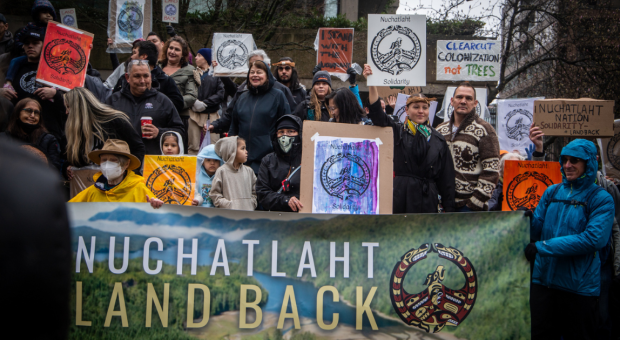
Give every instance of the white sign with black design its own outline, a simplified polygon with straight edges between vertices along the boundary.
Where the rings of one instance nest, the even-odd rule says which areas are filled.
[[[78,28],[76,14],[76,12],[74,8],[70,8],[68,9],[60,9],[60,16],[62,24],[76,28]]]
[[[399,93],[398,92],[396,103],[394,109],[394,115],[396,115],[402,124],[405,120],[407,116],[406,110],[407,110],[406,104],[407,100],[410,96],[405,94]]]
[[[499,81],[499,75],[501,46],[497,40],[437,40],[436,73],[436,79],[441,80],[464,81],[462,80],[479,81]]]
[[[598,139],[599,146],[601,151],[603,168],[602,169],[603,173],[607,176],[620,180],[620,119],[616,119],[614,122],[614,136],[610,138]]]
[[[218,63],[214,70],[214,76],[235,76],[246,77],[249,69],[248,60],[248,56],[254,47],[254,42],[252,34],[222,33],[214,33],[212,49],[213,59]]]
[[[373,86],[426,86],[426,15],[404,15],[368,14],[368,43],[367,64],[371,66],[373,74],[368,77],[366,85]]]
[[[511,152],[517,149],[521,154],[526,154],[525,150],[533,143],[529,138],[529,130],[533,122],[534,100],[545,99],[542,97],[537,98],[513,99],[498,100],[497,109],[497,132],[500,145],[500,149]]]
[[[488,109],[486,105],[487,101],[487,88],[475,88],[476,96],[476,100],[479,102],[476,106],[476,112],[478,116],[487,121],[490,115]],[[450,119],[454,110],[451,104],[451,98],[453,97],[456,87],[449,86],[451,87],[447,87],[443,101],[442,107],[442,111],[436,115],[446,121]]]
[[[179,0],[162,0],[162,22],[169,23],[179,23]]]

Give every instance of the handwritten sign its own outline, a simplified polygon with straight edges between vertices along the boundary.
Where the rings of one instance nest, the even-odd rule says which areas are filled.
[[[531,210],[535,210],[543,194],[548,187],[562,182],[562,176],[559,162],[525,161],[509,160],[505,161],[504,170],[503,193],[504,198],[502,204],[502,211],[512,211],[516,210],[520,207],[525,207]]]
[[[171,23],[179,23],[179,0],[162,0],[162,22]]]
[[[60,9],[60,16],[62,24],[76,28],[78,28],[77,21],[76,12],[74,8],[70,8],[68,9]]]
[[[37,70],[36,81],[45,85],[57,87],[64,91],[68,91],[76,87],[82,87],[84,84],[85,77],[93,40],[93,34],[52,21],[51,20],[48,24],[40,62]]]
[[[437,80],[499,81],[499,76],[501,45],[495,40],[437,40],[436,72]]]
[[[318,39],[317,64],[323,71],[327,71],[331,74],[346,74],[347,69],[351,67],[353,51],[353,46],[354,28],[320,28],[317,35]]]
[[[534,121],[535,125],[540,127],[547,136],[572,136],[595,137],[613,137],[614,133],[614,101],[608,100],[599,100],[587,98],[579,99],[548,99],[535,101],[534,106]]]

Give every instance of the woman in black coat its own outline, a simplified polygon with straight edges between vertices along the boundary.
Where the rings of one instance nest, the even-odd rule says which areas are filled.
[[[43,153],[47,159],[48,164],[60,172],[62,165],[62,159],[60,153],[60,147],[56,138],[45,129],[41,115],[41,106],[37,100],[32,98],[24,98],[17,103],[9,120],[8,126],[4,136],[17,143],[34,147]]]
[[[293,211],[297,212],[302,206],[300,199],[300,173],[302,142],[302,122],[299,117],[292,115],[286,115],[277,120],[277,131],[272,136],[271,140],[274,151],[263,158],[258,175],[256,185],[256,192],[258,197],[258,201],[263,209],[273,211]]]
[[[376,86],[369,86],[369,117],[374,125],[383,127],[392,126],[394,138],[394,168],[395,176],[393,182],[393,213],[438,213],[440,202],[446,212],[454,212],[455,182],[455,175],[452,156],[444,137],[428,124],[430,101],[435,99],[418,96],[411,96],[407,101],[407,117],[404,124],[393,120],[382,110]],[[372,71],[369,66],[365,64],[364,75],[368,76]]]

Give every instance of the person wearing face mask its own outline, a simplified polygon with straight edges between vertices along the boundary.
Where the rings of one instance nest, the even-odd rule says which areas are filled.
[[[248,91],[242,94],[236,102],[233,110],[231,127],[229,132],[230,136],[239,136],[247,141],[248,158],[246,165],[250,166],[257,174],[263,157],[273,151],[270,137],[276,132],[276,123],[279,118],[290,113],[289,106],[283,93],[279,90],[274,88],[275,79],[271,73],[267,64],[262,61],[256,61],[250,67],[247,78]]]
[[[81,192],[68,202],[134,202],[141,203],[148,202],[155,208],[160,207],[163,203],[146,187],[144,178],[136,174],[133,170],[140,168],[141,164],[140,160],[130,153],[127,143],[121,140],[113,139],[107,139],[101,150],[91,151],[88,156],[93,163],[100,165],[101,171],[93,176],[95,183]]]
[[[277,130],[271,135],[272,146],[274,151],[263,158],[257,178],[256,189],[258,200],[263,209],[271,211],[277,211],[298,212],[303,206],[300,201],[300,169],[302,153],[302,122],[299,117],[292,115],[286,115],[277,120]]]
[[[407,117],[404,123],[394,120],[385,113],[381,106],[376,86],[369,86],[369,116],[374,125],[384,127],[390,126],[393,130],[394,142],[394,149],[393,210],[393,214],[406,213],[436,213],[440,211],[440,203],[445,212],[453,212],[455,208],[455,177],[452,157],[444,137],[428,124],[430,102],[436,99],[419,96],[410,96],[406,103]],[[369,65],[365,65],[363,73],[366,77],[373,73]]]
[[[63,163],[60,151],[60,147],[56,138],[45,129],[41,117],[41,106],[37,100],[30,98],[25,98],[17,103],[10,118],[7,129],[2,136],[13,142],[24,145],[29,145],[34,147],[41,151],[46,157],[49,165],[55,167],[59,174]]]

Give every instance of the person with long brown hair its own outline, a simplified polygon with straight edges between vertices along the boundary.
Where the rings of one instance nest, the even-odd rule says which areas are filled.
[[[145,147],[141,137],[133,127],[129,118],[126,114],[101,103],[90,91],[81,87],[77,87],[63,95],[67,110],[67,121],[65,127],[67,141],[66,158],[68,162],[63,168],[63,173],[68,179],[72,179],[71,167],[82,167],[91,164],[88,154],[94,150],[101,149],[107,139],[119,139],[124,141],[128,144],[132,154],[136,156],[142,162],[145,152]]]
[[[325,102],[325,97],[332,93],[331,84],[331,77],[329,73],[325,71],[319,71],[314,75],[312,87],[306,99],[300,103],[298,103],[296,108],[294,109],[293,114],[304,120],[324,121],[326,122],[330,120],[330,112]]]
[[[59,143],[55,137],[47,131],[43,124],[41,117],[41,106],[37,100],[32,98],[24,98],[17,103],[9,120],[7,129],[2,136],[20,144],[34,147],[40,151],[46,156],[48,164],[55,167],[60,172],[63,163],[60,154],[60,148]]]

